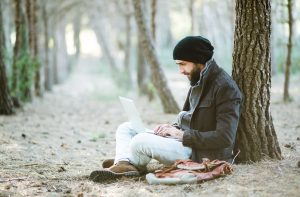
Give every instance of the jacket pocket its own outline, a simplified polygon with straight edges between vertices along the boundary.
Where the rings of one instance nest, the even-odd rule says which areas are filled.
[[[191,128],[202,132],[215,130],[216,126],[216,116],[215,103],[215,99],[205,99],[201,101],[200,102],[198,106],[193,114],[191,124]]]

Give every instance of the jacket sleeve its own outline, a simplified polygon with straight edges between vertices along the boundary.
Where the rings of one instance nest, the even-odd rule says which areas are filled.
[[[234,144],[240,113],[240,107],[242,99],[242,96],[239,90],[236,86],[227,84],[227,85],[220,88],[219,89],[216,94],[216,130],[210,131],[200,131],[191,129],[184,132],[182,145],[197,149],[217,149],[230,147]]]

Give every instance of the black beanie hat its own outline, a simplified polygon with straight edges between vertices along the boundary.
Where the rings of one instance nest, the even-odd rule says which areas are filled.
[[[212,57],[214,48],[211,44],[209,40],[200,36],[188,36],[179,41],[178,43],[175,47],[173,51],[173,59],[176,60],[180,60],[189,61],[195,63],[205,64]]]

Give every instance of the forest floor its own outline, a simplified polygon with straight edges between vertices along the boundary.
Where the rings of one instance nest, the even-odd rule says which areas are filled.
[[[157,123],[172,123],[176,116],[163,114],[158,101],[149,103],[146,98],[141,98],[132,93],[127,93],[118,89],[107,75],[102,73],[100,64],[95,61],[81,60],[71,76],[65,83],[57,86],[50,92],[45,94],[42,99],[37,98],[31,103],[27,104],[13,116],[0,116],[0,197],[9,196],[141,196],[197,196],[201,195],[210,196],[300,196],[300,168],[296,166],[300,158],[300,78],[293,77],[290,90],[294,101],[288,104],[282,103],[282,77],[277,77],[273,79],[271,110],[280,146],[284,159],[279,161],[275,160],[267,160],[253,164],[233,165],[234,173],[225,177],[200,184],[190,184],[170,186],[162,185],[149,185],[143,176],[133,179],[124,178],[115,182],[100,184],[87,179],[92,170],[100,169],[101,163],[104,159],[113,158],[115,145],[114,132],[119,124],[127,120],[118,99],[117,95],[125,95],[135,98],[142,117],[149,128],[153,128]],[[167,74],[172,90],[177,93],[176,98],[181,106],[187,93],[188,84],[187,80],[175,71]]]

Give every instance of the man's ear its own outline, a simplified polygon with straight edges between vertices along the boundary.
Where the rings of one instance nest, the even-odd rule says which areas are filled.
[[[205,66],[206,65],[202,64],[198,63],[199,64],[195,64],[201,69],[199,70],[203,70]]]

